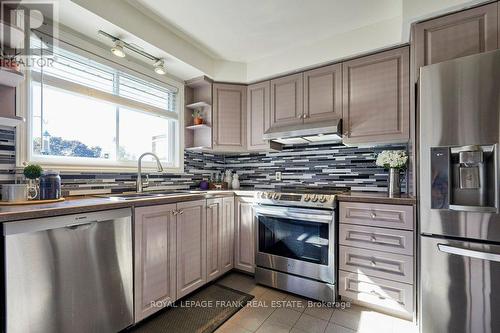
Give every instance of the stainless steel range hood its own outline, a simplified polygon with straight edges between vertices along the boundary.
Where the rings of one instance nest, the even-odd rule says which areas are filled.
[[[263,139],[273,141],[282,144],[293,144],[317,142],[342,142],[341,125],[341,119],[336,119],[321,122],[304,124],[285,126],[270,129],[263,134]]]

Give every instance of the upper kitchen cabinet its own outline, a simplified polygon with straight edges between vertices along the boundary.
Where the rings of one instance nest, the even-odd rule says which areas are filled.
[[[333,119],[337,119],[342,117],[342,64],[336,64],[308,71],[304,73],[304,123],[315,122]]]
[[[262,151],[280,149],[279,144],[267,140],[263,140],[263,135],[270,127],[270,81],[265,81],[265,82],[249,85],[247,89],[247,151]]]
[[[289,125],[299,124],[303,123],[303,73],[299,73],[272,80],[270,81],[271,97],[270,96],[271,102],[270,113],[271,111],[270,127],[277,127]]]
[[[343,63],[343,143],[348,144],[363,144],[405,142],[409,141],[409,47],[402,47],[364,57],[359,58]]]
[[[414,33],[415,61],[417,70],[422,66],[428,65],[456,58],[483,52],[493,50],[498,48],[498,2],[486,5],[419,23],[414,26]]]
[[[215,83],[213,87],[213,148],[217,151],[242,151],[246,150],[246,108],[247,104],[246,95],[247,87],[243,85],[221,84]]]
[[[270,81],[266,81],[264,82],[255,84],[248,86],[247,93],[248,105],[247,109],[248,139],[247,137],[248,150],[257,150],[269,148],[268,142],[262,138],[263,134],[269,129],[270,125]]]

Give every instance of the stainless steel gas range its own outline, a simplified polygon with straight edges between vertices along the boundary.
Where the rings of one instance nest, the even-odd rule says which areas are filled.
[[[335,242],[337,230],[335,224],[337,203],[335,194],[339,191],[325,193],[293,193],[257,192],[255,212],[256,242],[255,252],[256,270],[255,276],[258,283],[299,294],[310,298],[330,302],[336,301],[336,259]]]

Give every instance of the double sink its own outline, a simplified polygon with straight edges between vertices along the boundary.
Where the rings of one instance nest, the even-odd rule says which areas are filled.
[[[148,192],[117,194],[98,195],[96,196],[101,197],[107,198],[111,200],[118,201],[123,201],[143,199],[147,199],[167,197],[174,196],[182,195],[197,194],[202,194],[205,192],[196,191],[192,191],[187,190],[183,191],[175,191],[153,192]]]

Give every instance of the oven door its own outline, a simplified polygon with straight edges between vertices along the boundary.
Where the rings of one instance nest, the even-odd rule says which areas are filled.
[[[334,268],[335,258],[334,245],[335,247],[334,211],[317,209],[292,208],[288,207],[257,205],[255,209],[256,243],[256,262],[257,266],[292,274],[333,284],[335,279]]]

